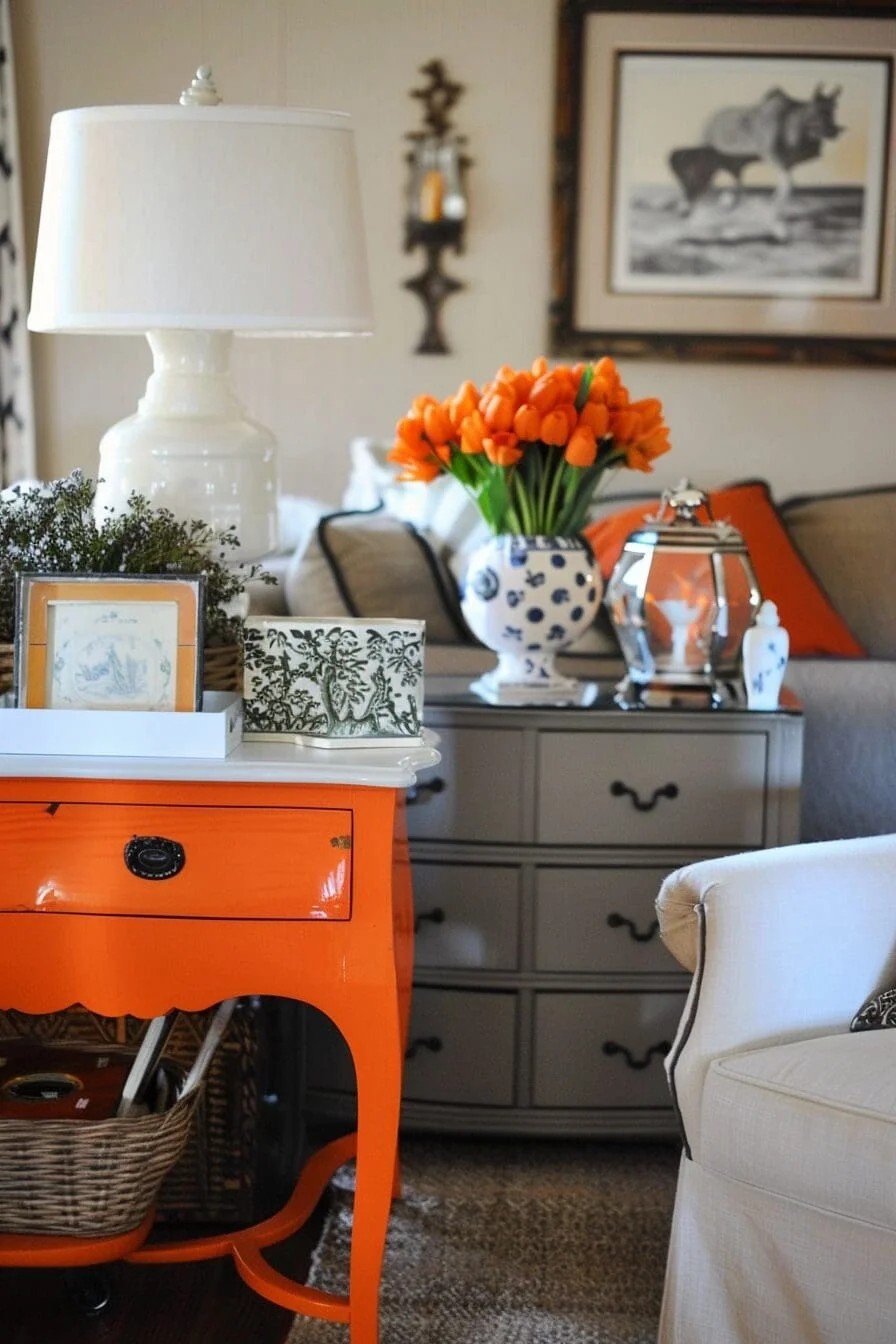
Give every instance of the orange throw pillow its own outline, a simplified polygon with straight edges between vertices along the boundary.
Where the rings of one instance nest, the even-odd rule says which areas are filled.
[[[831,655],[853,657],[866,657],[866,652],[839,616],[795,548],[773,504],[767,484],[757,481],[727,487],[708,494],[714,518],[731,524],[743,535],[762,595],[776,602],[781,623],[789,631],[791,656]],[[595,554],[605,581],[609,578],[628,535],[642,524],[646,515],[654,514],[659,503],[646,500],[587,525],[583,533]]]

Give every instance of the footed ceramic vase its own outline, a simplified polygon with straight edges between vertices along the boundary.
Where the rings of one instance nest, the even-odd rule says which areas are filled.
[[[556,672],[555,655],[575,641],[596,618],[602,587],[599,570],[589,549],[579,538],[503,534],[490,538],[471,555],[465,577],[461,608],[471,630],[482,643],[498,655],[497,667],[473,683],[471,688],[491,700],[557,700],[576,698],[582,683]]]

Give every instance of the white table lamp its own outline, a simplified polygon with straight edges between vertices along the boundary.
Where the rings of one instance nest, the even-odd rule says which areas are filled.
[[[222,106],[204,66],[177,105],[101,107],[58,112],[52,119],[28,326],[43,332],[147,334],[155,365],[136,413],[109,429],[100,445],[98,509],[121,508],[134,490],[183,517],[203,518],[219,528],[235,526],[245,560],[265,554],[276,547],[276,444],[269,431],[247,419],[230,385],[228,366],[232,335],[351,335],[369,332],[372,322],[353,132],[346,114],[289,108]]]

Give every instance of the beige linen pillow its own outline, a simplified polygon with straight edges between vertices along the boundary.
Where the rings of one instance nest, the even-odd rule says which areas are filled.
[[[333,513],[322,518],[304,548],[296,551],[285,578],[286,605],[290,615],[312,617],[352,616],[426,620],[426,642],[434,644],[469,643],[471,638],[463,621],[456,587],[447,566],[426,538],[412,526],[378,509],[367,512]]]

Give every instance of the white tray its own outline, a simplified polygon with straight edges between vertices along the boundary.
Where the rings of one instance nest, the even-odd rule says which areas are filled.
[[[239,695],[227,692],[204,692],[201,712],[78,710],[0,708],[0,754],[175,757],[192,758],[225,758],[242,740],[242,700]]]

